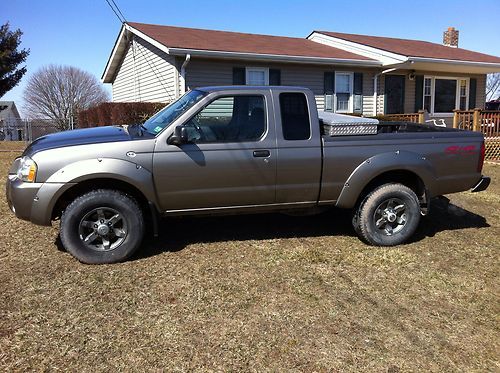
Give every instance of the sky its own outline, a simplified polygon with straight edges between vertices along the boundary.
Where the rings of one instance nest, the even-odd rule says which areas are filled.
[[[459,47],[485,53],[500,56],[500,0],[477,0],[389,1],[380,0],[376,1],[361,0],[351,1],[325,0],[321,1],[277,0],[254,0],[248,1],[226,0],[163,0],[115,0],[127,21],[285,36],[305,37],[313,30],[322,30],[424,40],[441,43],[443,30],[452,25],[460,31]],[[121,24],[105,0],[4,0],[0,17],[0,23],[10,22],[11,29],[21,29],[23,33],[21,48],[30,48],[30,54],[26,62],[28,72],[19,84],[0,99],[15,101],[22,113],[22,94],[28,77],[42,66],[50,64],[72,65],[88,71],[100,79],[108,58],[120,29]]]

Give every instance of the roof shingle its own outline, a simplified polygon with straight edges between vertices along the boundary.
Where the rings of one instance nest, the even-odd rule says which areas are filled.
[[[374,61],[372,59],[339,49],[320,44],[306,39],[300,38],[264,35],[222,31],[208,30],[128,22],[127,24],[169,48],[176,48],[244,53],[279,55],[288,56],[313,57],[351,60]]]
[[[481,62],[490,63],[500,63],[500,57],[493,56],[460,48],[450,47],[435,43],[425,41],[374,36],[342,33],[325,31],[314,31],[322,34],[368,46],[410,57],[417,57],[441,59],[451,60]]]

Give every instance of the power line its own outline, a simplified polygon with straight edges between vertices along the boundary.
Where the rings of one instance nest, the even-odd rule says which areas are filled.
[[[119,20],[122,23],[126,22],[125,18],[116,4],[113,0],[112,0],[113,6],[109,0],[105,0],[106,2]],[[116,10],[115,8],[116,6]]]
[[[115,2],[114,0],[111,0],[119,14],[120,14],[124,22],[126,22],[126,20],[123,14],[118,6]]]
[[[166,92],[169,97],[172,96],[167,88],[164,84],[162,80],[157,73],[155,64],[150,62],[148,57],[143,51],[141,47],[137,47],[137,49],[144,59],[157,79],[160,84]],[[106,0],[107,3],[117,17],[121,23],[125,23],[126,20],[123,14],[114,0]],[[136,61],[136,57],[134,37],[132,39],[132,51],[134,63],[134,70],[136,70],[135,65]],[[139,93],[139,100],[140,98],[140,78],[137,78]],[[138,71],[135,71],[136,76]]]
[[[172,96],[160,77],[157,73],[156,64],[155,66],[154,62],[150,63],[148,56],[144,53],[141,47],[138,47],[137,49],[147,63],[160,84],[163,88],[169,97],[173,97]],[[135,36],[134,35],[132,42],[134,42],[135,38]]]

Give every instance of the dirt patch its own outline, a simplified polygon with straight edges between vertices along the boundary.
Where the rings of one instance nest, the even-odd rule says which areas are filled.
[[[421,225],[413,242],[393,248],[372,248],[361,243],[352,231],[347,214],[337,210],[313,217],[290,217],[278,215],[264,215],[211,218],[188,218],[163,221],[160,239],[148,239],[134,260],[122,264],[105,266],[84,266],[57,248],[57,228],[39,227],[14,218],[3,198],[0,202],[0,370],[62,370],[95,371],[124,370],[212,371],[229,370],[262,371],[495,371],[499,365],[499,282],[500,165],[486,164],[484,172],[494,178],[491,187],[483,193],[462,193],[451,196],[451,205],[439,201]],[[0,153],[0,188],[4,188],[6,173],[15,153]]]

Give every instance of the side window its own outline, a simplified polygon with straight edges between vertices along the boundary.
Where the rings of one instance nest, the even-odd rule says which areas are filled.
[[[186,125],[189,136],[189,141],[195,143],[241,142],[250,141],[256,141],[260,139],[266,130],[266,121],[264,97],[255,95],[237,95],[218,98],[210,103],[189,121]]]
[[[279,97],[280,101],[281,117],[283,136],[285,140],[305,140],[310,138],[311,133],[308,108],[306,98],[303,93],[281,93]]]

